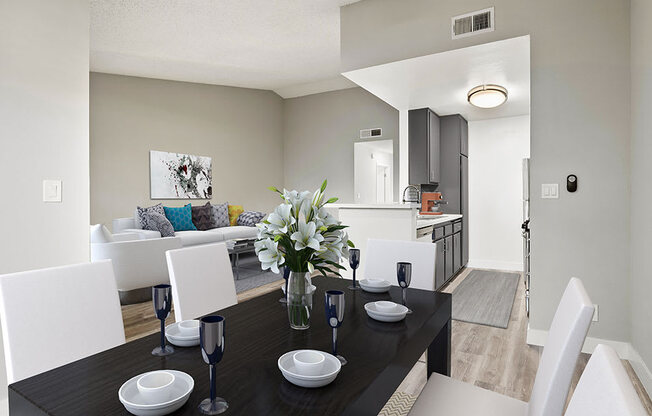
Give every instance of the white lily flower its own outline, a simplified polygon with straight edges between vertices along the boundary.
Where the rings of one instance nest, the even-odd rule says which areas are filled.
[[[282,234],[288,232],[288,228],[296,222],[295,218],[292,216],[291,212],[292,206],[288,204],[281,204],[268,216],[267,220],[270,224],[267,224],[267,229],[273,234]]]
[[[264,240],[260,240],[255,243],[255,247],[257,251],[257,254],[262,266],[262,270],[272,269],[270,270],[276,274],[279,274],[279,266],[284,264],[285,260],[281,253],[278,250],[278,243],[269,238]]]
[[[324,238],[320,233],[316,233],[316,224],[312,221],[307,223],[303,218],[298,221],[298,230],[290,236],[292,241],[295,241],[295,250],[299,251],[308,247],[316,250],[320,250],[320,242],[324,240]]]
[[[299,213],[304,202],[311,203],[308,199],[311,193],[308,191],[299,192],[295,190],[289,191],[284,189],[283,193],[283,197],[292,207],[294,215],[298,217]]]

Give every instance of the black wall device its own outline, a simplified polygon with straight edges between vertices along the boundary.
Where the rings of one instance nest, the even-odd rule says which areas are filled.
[[[570,174],[572,175],[568,175],[567,180],[567,191],[570,192],[575,192],[577,189],[577,179],[576,175]]]

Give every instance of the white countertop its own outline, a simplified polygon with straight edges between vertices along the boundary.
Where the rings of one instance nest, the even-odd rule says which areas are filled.
[[[376,204],[336,204],[329,204],[325,207],[331,208],[344,209],[420,209],[421,205],[417,203],[408,203],[404,204],[400,203]]]
[[[459,214],[441,214],[443,215],[438,215],[433,218],[417,218],[417,229],[429,226],[434,225],[440,224],[452,221],[463,217]]]

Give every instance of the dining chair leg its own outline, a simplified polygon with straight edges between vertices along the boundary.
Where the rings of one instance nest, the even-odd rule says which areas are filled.
[[[432,373],[436,372],[443,375],[450,376],[451,374],[451,364],[450,360],[451,348],[451,320],[449,319],[429,346],[427,353],[427,377],[429,378]]]

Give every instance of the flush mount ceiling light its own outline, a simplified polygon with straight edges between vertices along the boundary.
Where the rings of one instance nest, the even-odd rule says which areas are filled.
[[[475,87],[470,90],[467,95],[468,102],[473,105],[480,108],[492,108],[497,107],[504,103],[507,99],[507,89],[499,85],[487,84]]]

